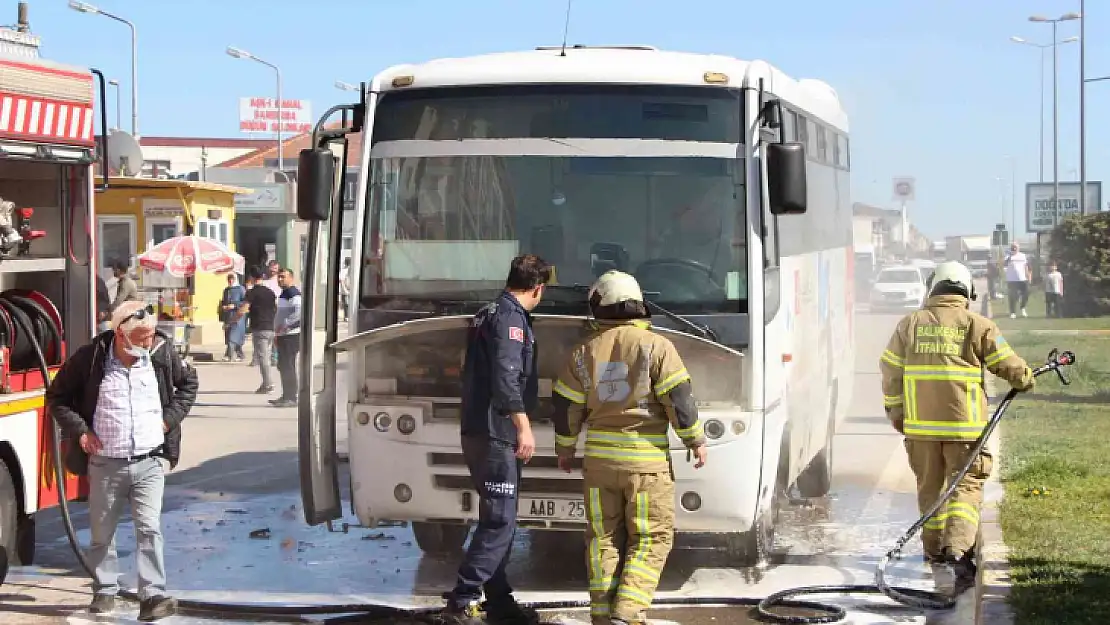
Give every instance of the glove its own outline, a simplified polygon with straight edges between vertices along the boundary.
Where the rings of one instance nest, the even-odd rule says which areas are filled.
[[[1015,390],[1022,392],[1027,392],[1033,390],[1035,383],[1035,377],[1032,373],[1032,370],[1027,368],[1022,380],[1027,383],[1023,384],[1014,385]]]

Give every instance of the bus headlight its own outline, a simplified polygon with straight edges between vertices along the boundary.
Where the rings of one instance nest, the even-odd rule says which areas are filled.
[[[725,434],[726,429],[723,423],[716,419],[708,419],[704,425],[704,431],[707,437],[711,439],[719,439]]]
[[[402,483],[395,486],[394,495],[396,500],[401,503],[408,503],[412,498],[413,494],[411,488],[407,485]]]
[[[390,415],[385,412],[378,412],[374,418],[374,427],[380,432],[387,432],[389,429],[392,421]]]
[[[412,415],[404,414],[397,419],[397,427],[400,432],[405,435],[410,435],[416,430],[416,420]]]

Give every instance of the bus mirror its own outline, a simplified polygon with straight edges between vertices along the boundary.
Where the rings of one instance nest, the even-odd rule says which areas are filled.
[[[307,221],[323,221],[328,219],[333,198],[333,186],[335,178],[335,156],[330,150],[319,148],[301,150],[298,161],[297,184],[297,214],[299,219]]]
[[[807,193],[806,160],[804,144],[795,142],[789,143],[771,143],[764,146],[767,151],[769,206],[772,215],[800,214],[805,213],[807,209]]]

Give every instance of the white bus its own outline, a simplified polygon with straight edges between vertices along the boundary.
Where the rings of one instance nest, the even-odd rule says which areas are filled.
[[[301,393],[301,489],[310,525],[341,517],[333,414],[347,421],[352,511],[363,525],[410,522],[418,545],[428,553],[459,549],[478,514],[477,499],[459,449],[460,374],[470,316],[502,289],[512,257],[536,252],[556,266],[556,283],[534,315],[541,382],[536,424],[538,451],[524,472],[520,494],[522,527],[577,530],[583,526],[582,478],[557,469],[550,415],[551,386],[574,342],[587,333],[585,286],[613,266],[635,274],[655,308],[653,324],[675,342],[690,372],[710,447],[709,465],[695,472],[678,438],[672,439],[680,532],[719,534],[738,565],[759,562],[773,538],[778,508],[791,485],[810,498],[825,495],[831,482],[831,439],[850,402],[853,364],[852,224],[847,117],[833,88],[816,80],[794,80],[765,62],[661,51],[648,47],[573,47],[439,60],[389,68],[364,86],[360,103],[335,107],[317,124],[316,148],[300,153],[298,213],[311,222],[307,295],[325,311],[327,338],[321,394]],[[343,199],[333,182],[356,132],[362,138],[355,238],[351,334],[338,341],[335,317],[339,216],[330,213]],[[309,388],[313,333],[304,333],[302,389]],[[336,397],[336,375],[346,376],[345,395]],[[336,370],[339,353],[348,353],[348,367]]]

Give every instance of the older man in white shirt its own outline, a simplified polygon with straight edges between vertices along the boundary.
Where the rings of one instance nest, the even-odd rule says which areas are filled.
[[[1026,308],[1029,297],[1029,285],[1031,278],[1031,269],[1026,255],[1020,251],[1020,245],[1015,242],[1011,244],[1010,251],[1004,261],[1005,274],[1008,286],[1008,293],[1010,318],[1016,318],[1019,308],[1022,318],[1027,316]]]
[[[166,594],[166,577],[160,521],[166,470],[163,461],[175,466],[180,452],[180,425],[194,402],[197,388],[196,372],[181,360],[168,337],[156,332],[156,316],[140,302],[124,302],[112,313],[112,330],[102,333],[92,343],[79,349],[67,360],[47,391],[47,404],[68,439],[76,442],[87,458],[91,544],[85,554],[95,573],[94,598],[89,611],[95,614],[111,613],[119,590],[115,534],[125,506],[129,503],[137,541],[137,571],[141,621],[153,621],[176,612],[176,601]],[[87,467],[67,456],[67,467],[80,474]]]

